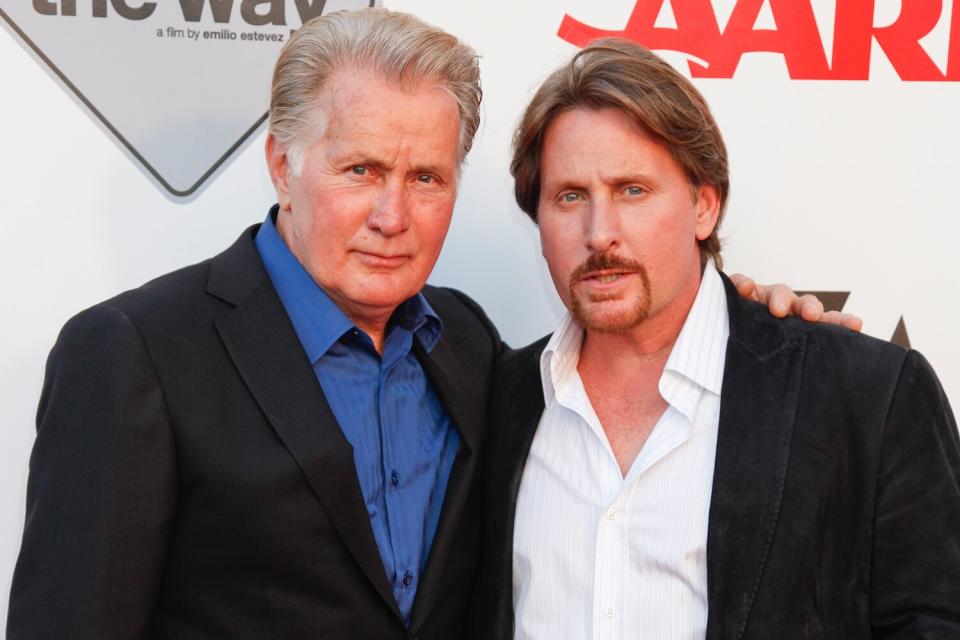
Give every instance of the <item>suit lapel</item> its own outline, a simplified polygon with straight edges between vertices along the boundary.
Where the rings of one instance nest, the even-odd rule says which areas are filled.
[[[707,638],[741,638],[759,585],[779,514],[787,470],[803,365],[805,337],[802,333],[784,331],[785,326],[760,315],[767,311],[741,301],[726,279],[731,332],[726,354],[714,477],[709,519],[707,548],[709,613]]]
[[[486,401],[486,385],[474,380],[467,380],[471,363],[461,363],[445,338],[441,338],[429,354],[424,351],[419,340],[414,340],[413,350],[415,355],[423,368],[429,381],[438,395],[453,423],[457,429],[464,445],[472,451],[478,451],[481,442],[485,425],[484,412]]]
[[[460,362],[446,340],[442,338],[429,354],[424,351],[418,340],[414,340],[414,352],[461,438],[461,445],[450,472],[441,512],[422,579],[419,584],[411,616],[410,632],[415,633],[429,613],[442,587],[441,578],[445,563],[455,542],[457,525],[461,520],[477,472],[478,454],[485,424],[486,385],[467,380],[465,364]]]
[[[236,308],[215,322],[216,327],[241,376],[282,442],[292,454],[331,522],[365,574],[397,616],[401,617],[386,576],[370,524],[355,468],[352,449],[339,427],[279,298],[262,268],[250,235],[244,247],[240,242],[221,256],[221,262],[241,263],[239,270],[214,262],[208,287],[209,292],[235,304]],[[247,287],[230,274],[259,271],[260,277]]]

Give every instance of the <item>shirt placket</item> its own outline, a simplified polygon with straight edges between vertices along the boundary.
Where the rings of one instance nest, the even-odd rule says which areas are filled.
[[[391,577],[395,591],[408,592],[411,599],[416,587],[418,566],[417,559],[411,556],[412,546],[403,542],[416,532],[407,531],[403,524],[404,494],[406,469],[403,458],[395,447],[393,429],[397,425],[387,424],[388,420],[396,418],[385,406],[386,400],[385,391],[388,387],[390,377],[401,359],[396,352],[404,349],[392,349],[398,345],[388,344],[384,351],[384,357],[381,361],[377,394],[378,426],[380,431],[385,499],[387,510],[386,517],[394,560],[394,571]]]
[[[600,472],[606,474],[612,490],[605,493],[614,497],[606,503],[606,508],[599,512],[596,529],[594,590],[593,595],[593,639],[598,640],[611,640],[623,637],[623,572],[629,560],[626,554],[628,529],[626,520],[627,496],[624,483],[614,460],[604,460],[608,468]],[[616,468],[610,470],[610,464]]]

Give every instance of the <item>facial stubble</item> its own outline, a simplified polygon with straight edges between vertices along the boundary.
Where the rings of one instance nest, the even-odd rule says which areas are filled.
[[[571,274],[569,284],[571,311],[574,317],[584,329],[601,333],[619,334],[627,332],[640,324],[649,316],[651,305],[650,281],[646,269],[641,263],[610,253],[600,253],[592,255]],[[641,288],[627,308],[613,314],[606,314],[595,306],[620,299],[624,294],[619,293],[586,295],[577,287],[589,274],[607,270],[615,270],[640,277]]]

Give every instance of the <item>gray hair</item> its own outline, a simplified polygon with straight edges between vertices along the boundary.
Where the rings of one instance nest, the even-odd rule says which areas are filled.
[[[373,70],[387,81],[410,87],[423,80],[438,82],[458,104],[460,118],[460,157],[461,163],[470,149],[480,121],[479,108],[482,95],[480,84],[478,57],[475,51],[453,36],[410,15],[378,8],[340,11],[309,20],[291,36],[281,52],[274,70],[270,106],[269,131],[287,151],[294,173],[299,175],[303,164],[303,152],[323,134],[326,123],[317,99],[327,80],[334,72],[349,66]]]

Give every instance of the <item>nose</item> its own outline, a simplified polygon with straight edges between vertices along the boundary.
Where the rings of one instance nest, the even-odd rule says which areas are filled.
[[[608,198],[595,198],[590,201],[590,206],[588,214],[584,220],[584,235],[586,247],[596,253],[601,253],[615,249],[620,245],[620,226],[619,213],[614,203]]]
[[[402,184],[396,184],[388,182],[380,193],[367,220],[368,227],[388,237],[397,235],[407,230],[410,225],[410,218],[407,200],[407,195]]]

